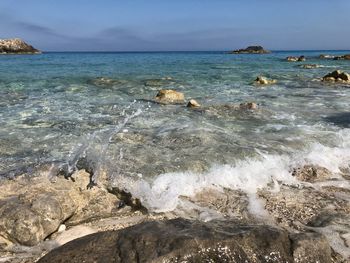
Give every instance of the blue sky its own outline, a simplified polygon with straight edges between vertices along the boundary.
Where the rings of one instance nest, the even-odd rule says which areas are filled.
[[[60,0],[0,0],[0,38],[20,37],[41,50],[50,51],[133,51],[200,50],[228,50],[258,44],[272,50],[323,49],[350,49],[350,0],[210,0]]]

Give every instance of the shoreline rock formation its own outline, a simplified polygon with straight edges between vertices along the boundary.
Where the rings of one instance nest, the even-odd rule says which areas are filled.
[[[228,52],[230,53],[228,54],[267,54],[272,52],[268,50],[266,50],[261,46],[248,46],[248,47],[244,49],[240,49]]]
[[[316,262],[325,263],[332,262],[332,250],[324,237],[317,233],[305,233],[289,235],[287,231],[274,227],[263,225],[242,225],[235,221],[223,221],[215,220],[207,223],[179,218],[162,222],[147,222],[118,231],[111,231],[93,234],[68,243],[51,252],[39,260],[38,263],[81,262],[254,262],[258,263],[269,262],[298,262],[303,263]]]
[[[22,40],[18,38],[14,38],[16,39],[0,39],[0,54],[39,54],[42,52],[41,51],[26,43]]]

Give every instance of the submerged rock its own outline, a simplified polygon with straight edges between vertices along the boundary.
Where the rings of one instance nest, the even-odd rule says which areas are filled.
[[[170,84],[174,84],[176,82],[170,77],[163,77],[165,78],[153,79],[148,79],[144,81],[144,85],[146,86],[153,87],[160,87],[165,86]]]
[[[306,60],[305,56],[296,57],[294,56],[288,56],[286,59],[287,61],[292,62],[302,61],[306,61]]]
[[[94,85],[99,87],[110,86],[121,84],[125,83],[125,81],[123,81],[106,77],[100,77],[95,79],[94,79],[90,82]]]
[[[320,234],[297,234],[290,236],[285,230],[264,225],[244,225],[228,221],[213,221],[206,223],[181,219],[174,219],[169,221],[159,222],[147,222],[118,231],[111,231],[93,234],[68,243],[51,252],[39,260],[38,263],[81,262],[202,262],[253,262],[257,263],[274,262],[282,263],[291,262],[308,263],[312,262],[327,263],[332,262],[330,247]]]
[[[322,81],[327,82],[337,82],[350,83],[350,74],[349,74],[345,72],[339,71],[341,70],[337,70],[325,75],[322,79]]]
[[[266,77],[262,76],[258,76],[255,81],[256,84],[264,85],[275,84],[277,81],[278,80],[268,79]]]
[[[266,50],[261,46],[250,46],[244,49],[240,49],[229,52],[231,54],[264,54],[271,53],[270,51]]]
[[[17,38],[13,39],[0,39],[0,54],[37,54],[41,53],[41,52],[33,47],[34,46],[29,45],[22,40]]]
[[[192,99],[188,102],[187,107],[190,108],[197,108],[201,106],[196,100]]]
[[[312,69],[319,68],[322,66],[315,64],[304,64],[299,66],[302,68],[307,69]]]
[[[168,89],[164,89],[159,91],[155,98],[156,102],[164,104],[180,104],[184,103],[184,100],[185,98],[183,93],[174,90]]]

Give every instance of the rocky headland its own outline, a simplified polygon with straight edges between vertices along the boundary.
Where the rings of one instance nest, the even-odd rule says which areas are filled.
[[[22,40],[17,38],[13,39],[0,39],[0,54],[40,54],[41,52],[37,49],[36,49],[32,46],[26,43]]]

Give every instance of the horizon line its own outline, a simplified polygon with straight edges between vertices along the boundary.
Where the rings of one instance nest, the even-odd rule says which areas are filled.
[[[53,50],[45,51],[46,50],[41,50],[42,53],[165,53],[188,52],[186,53],[193,52],[229,52],[233,50],[128,50],[114,50],[116,51],[103,50],[97,51],[99,50],[80,50],[76,51],[72,50],[57,51]],[[284,49],[279,49],[277,50],[270,50],[268,51],[275,52],[289,52],[316,51],[314,52],[323,51],[350,51],[350,49]]]

